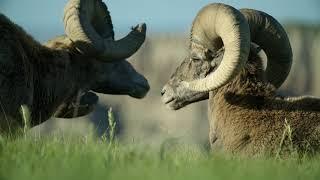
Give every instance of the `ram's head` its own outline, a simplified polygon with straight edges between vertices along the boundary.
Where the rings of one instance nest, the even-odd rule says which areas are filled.
[[[260,51],[252,42],[259,45],[263,50],[267,57],[267,67],[265,72],[266,80],[276,88],[280,87],[285,80],[291,68],[292,56],[291,47],[287,36],[281,25],[272,17],[264,12],[248,9],[243,9],[239,11],[230,6],[218,3],[208,5],[199,12],[193,22],[190,38],[190,44],[189,53],[182,63],[176,70],[169,81],[161,91],[163,103],[167,104],[170,109],[179,109],[191,103],[199,101],[204,99],[208,99],[210,90],[211,92],[225,85],[238,75],[243,68],[248,60],[251,48],[252,55],[264,58]]]
[[[85,71],[90,71],[90,82],[89,89],[99,93],[108,94],[124,94],[136,98],[143,98],[147,93],[149,89],[149,85],[144,76],[138,73],[126,59],[135,53],[145,41],[146,33],[146,26],[144,23],[133,27],[130,33],[120,40],[115,40],[111,17],[107,7],[101,0],[70,0],[65,7],[64,18],[65,31],[66,35],[59,36],[47,42],[46,46],[52,49],[67,50],[73,62],[77,61]]]

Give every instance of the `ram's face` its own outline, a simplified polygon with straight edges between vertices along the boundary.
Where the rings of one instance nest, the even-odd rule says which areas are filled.
[[[142,98],[146,95],[150,88],[147,80],[144,76],[137,72],[131,64],[125,60],[120,61],[107,63],[96,63],[96,81],[91,89],[92,90],[99,93],[107,94],[124,95],[128,95],[135,98]]]
[[[82,66],[86,66],[86,64],[91,64],[87,67],[90,69],[89,66],[93,66],[92,70],[95,74],[94,78],[90,78],[93,82],[90,83],[89,89],[99,93],[107,94],[120,95],[128,95],[135,98],[142,98],[146,95],[150,88],[147,80],[144,76],[137,72],[131,64],[125,59],[121,60],[106,62],[102,62],[95,57],[86,56],[75,54],[74,56],[75,62],[86,62]],[[45,45],[52,49],[68,49],[72,47],[72,43],[67,36],[60,36],[48,41]]]
[[[210,93],[206,92],[197,92],[189,90],[186,88],[179,88],[182,86],[181,81],[191,81],[196,79],[200,79],[206,77],[207,75],[215,70],[217,66],[217,62],[222,59],[222,57],[210,59],[205,59],[198,58],[191,55],[184,59],[184,60],[172,75],[170,79],[167,83],[163,88],[161,93],[162,95],[162,101],[166,104],[168,108],[175,110],[182,108],[187,105],[196,102],[203,100],[208,99]]]

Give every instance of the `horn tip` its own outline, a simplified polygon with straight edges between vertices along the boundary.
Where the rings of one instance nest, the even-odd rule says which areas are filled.
[[[139,24],[131,28],[131,29],[140,33],[145,33],[146,32],[146,28],[147,28],[145,23],[140,23],[142,24]]]

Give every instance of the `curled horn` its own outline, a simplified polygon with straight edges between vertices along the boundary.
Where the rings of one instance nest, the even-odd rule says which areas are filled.
[[[248,58],[250,47],[250,33],[249,26],[244,16],[236,9],[227,5],[219,3],[214,3],[206,6],[202,9],[200,11],[193,22],[191,33],[191,44],[190,48],[192,56],[196,53],[198,57],[204,57],[201,53],[205,54],[210,50],[216,51],[224,45],[225,52],[220,65],[215,72],[211,73],[205,78],[188,82],[184,82],[187,87],[188,88],[195,91],[211,91],[224,85],[236,75],[242,69]],[[199,52],[199,47],[202,47],[203,51]]]
[[[267,65],[266,74],[267,80],[277,88],[281,86],[286,79],[290,71],[292,63],[292,51],[289,39],[284,29],[278,21],[271,16],[264,12],[251,9],[241,9],[240,11],[245,17],[250,27],[251,41],[259,45],[265,52],[267,56]]]
[[[65,7],[64,18],[65,31],[67,35],[76,45],[80,52],[100,57],[99,59],[103,61],[112,61],[122,59],[129,57],[139,49],[145,40],[146,32],[146,25],[142,24],[135,26],[129,34],[120,40],[115,41],[113,28],[110,14],[106,5],[100,0],[70,0]]]

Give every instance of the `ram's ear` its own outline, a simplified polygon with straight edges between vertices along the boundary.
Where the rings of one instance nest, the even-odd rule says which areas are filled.
[[[260,53],[262,49],[258,44],[251,42],[250,47],[250,53],[255,53],[256,54]]]
[[[205,49],[204,53],[205,55],[206,60],[212,60],[214,55],[214,53],[209,49]]]
[[[61,35],[59,36],[58,36],[54,38],[49,40],[45,43],[44,44],[45,46],[50,48],[53,49],[62,49],[66,50],[71,49],[72,45],[72,41],[65,35]]]
[[[211,67],[215,69],[216,68],[220,65],[222,60],[224,56],[224,50],[225,52],[224,48],[219,49],[214,55],[211,51],[211,53],[212,59],[210,63]]]

